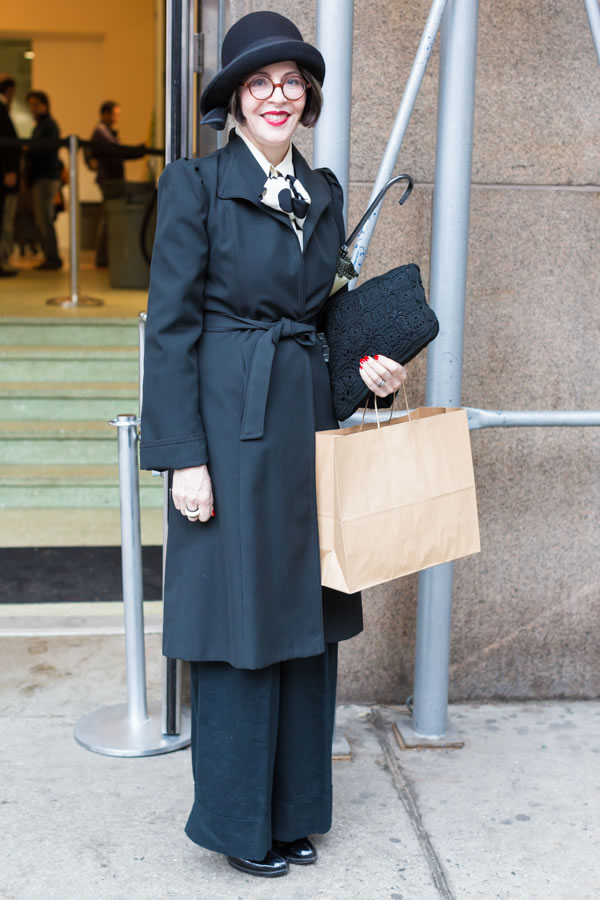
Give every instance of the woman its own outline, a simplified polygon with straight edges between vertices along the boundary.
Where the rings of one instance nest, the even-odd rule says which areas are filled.
[[[327,832],[331,825],[331,754],[338,643],[362,631],[361,597],[321,588],[314,469],[314,431],[336,427],[327,368],[317,334],[317,321],[333,283],[339,246],[344,236],[341,187],[329,169],[312,171],[290,141],[298,125],[313,126],[320,112],[325,62],[288,19],[269,11],[248,14],[229,30],[222,46],[222,69],[202,95],[203,123],[222,129],[229,110],[237,120],[226,147],[203,159],[179,160],[166,168],[160,179],[158,224],[153,254],[147,326],[141,456],[142,468],[172,471],[165,591],[163,653],[170,657],[190,660],[192,699],[192,759],[196,797],[185,833],[199,845],[224,854],[236,869],[268,877],[286,874],[289,863],[311,864],[318,856],[308,834]],[[400,365],[384,358],[361,361],[365,386],[383,398],[398,388],[406,375]]]

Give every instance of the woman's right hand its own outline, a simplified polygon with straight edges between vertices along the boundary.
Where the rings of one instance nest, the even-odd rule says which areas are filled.
[[[213,503],[212,483],[206,465],[202,465],[173,471],[172,486],[172,497],[175,507],[187,518],[191,521],[198,521],[205,522],[215,515]]]

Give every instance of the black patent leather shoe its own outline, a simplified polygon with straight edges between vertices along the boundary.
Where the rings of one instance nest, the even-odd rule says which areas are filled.
[[[305,865],[313,863],[317,860],[318,856],[316,849],[308,837],[303,837],[291,842],[284,842],[274,841],[274,850],[282,856],[288,862],[294,864]]]
[[[234,868],[245,873],[265,877],[275,877],[287,874],[289,869],[288,864],[284,858],[277,852],[271,849],[267,853],[263,860],[258,861],[254,860],[227,856],[228,863]]]

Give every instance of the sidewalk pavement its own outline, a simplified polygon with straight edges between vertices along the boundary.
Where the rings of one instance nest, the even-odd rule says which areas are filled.
[[[0,636],[0,709],[2,737],[0,764],[0,832],[1,838],[0,897],[15,900],[158,900],[169,897],[205,900],[318,900],[436,900],[440,897],[521,900],[589,900],[600,897],[600,701],[452,705],[449,715],[466,743],[462,749],[399,750],[391,725],[403,708],[351,705],[338,707],[338,722],[350,742],[353,760],[334,762],[334,826],[329,834],[314,838],[320,856],[315,866],[291,867],[288,875],[271,881],[244,875],[230,868],[224,858],[194,845],[182,831],[193,799],[190,748],[161,756],[128,759],[103,756],[83,750],[73,739],[73,726],[80,716],[98,707],[125,701],[123,666],[114,662],[122,652],[122,636],[81,635],[57,638]],[[146,635],[150,699],[159,697],[160,635]]]

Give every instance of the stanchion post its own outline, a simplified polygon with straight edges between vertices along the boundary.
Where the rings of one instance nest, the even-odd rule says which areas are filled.
[[[74,731],[75,740],[87,749],[104,755],[121,756],[145,756],[168,752],[189,745],[191,728],[189,714],[176,736],[162,734],[161,726],[161,705],[158,701],[148,707],[146,689],[141,532],[137,451],[139,418],[132,414],[121,414],[109,422],[117,427],[120,495],[121,542],[127,688],[128,703],[98,709],[88,714],[77,722]]]
[[[79,141],[77,135],[70,135],[68,140],[69,150],[69,251],[70,273],[70,295],[50,298],[46,301],[46,305],[74,308],[81,306],[92,307],[103,306],[103,300],[79,294],[79,260],[80,238],[80,211],[78,177],[78,155]]]
[[[137,417],[133,415],[120,415],[111,423],[117,426],[120,485],[120,509],[123,600],[124,606],[128,703],[128,716],[132,724],[138,725],[147,720],[146,679],[144,641],[141,530],[137,454]]]

